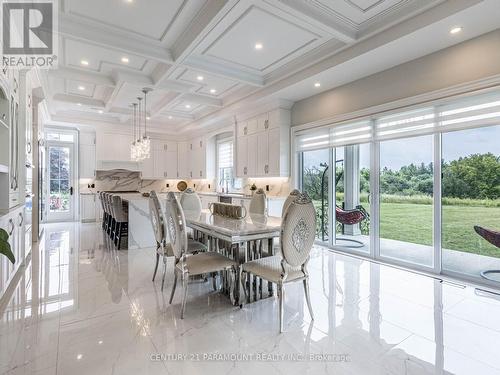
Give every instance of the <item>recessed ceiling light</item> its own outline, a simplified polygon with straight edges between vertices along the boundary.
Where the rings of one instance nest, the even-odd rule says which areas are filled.
[[[262,43],[256,43],[255,45],[255,49],[257,50],[261,50],[263,47]]]
[[[77,356],[77,360],[79,360],[83,358],[83,355],[82,354],[78,354]]]
[[[173,117],[172,116],[168,116],[168,119],[172,119]]]
[[[200,75],[198,75],[197,78],[198,79],[196,80],[203,81],[204,77]]]
[[[152,118],[149,116],[147,116],[146,119],[149,120]]]
[[[315,87],[319,87],[322,85],[318,82],[317,82],[315,83],[314,84]]]
[[[99,110],[98,112],[99,114],[103,114],[103,110]]]
[[[210,89],[210,93],[214,94],[218,91],[216,89]]]
[[[462,31],[464,29],[460,26],[455,26],[457,27],[453,27],[450,31],[450,34],[456,34]]]
[[[85,90],[85,87],[80,85],[79,87],[78,85],[78,90],[83,91]]]
[[[81,60],[81,65],[86,66],[90,65],[88,64],[90,63],[86,60]]]
[[[129,58],[127,57],[122,57],[121,60],[122,63],[129,63]]]
[[[103,340],[99,340],[98,343],[99,345],[103,344]]]
[[[133,3],[133,0],[125,0],[125,2],[129,3]]]
[[[78,106],[82,106],[82,104],[81,103],[77,103]]]
[[[192,107],[191,106],[190,104],[186,104],[185,107],[186,108],[188,109]]]

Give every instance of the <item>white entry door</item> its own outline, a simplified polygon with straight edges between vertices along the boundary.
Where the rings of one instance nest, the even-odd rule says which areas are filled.
[[[47,170],[47,198],[46,207],[48,207],[47,214],[47,221],[51,222],[60,221],[70,221],[74,220],[75,212],[75,203],[74,168],[74,143],[48,141],[47,144],[46,160]]]

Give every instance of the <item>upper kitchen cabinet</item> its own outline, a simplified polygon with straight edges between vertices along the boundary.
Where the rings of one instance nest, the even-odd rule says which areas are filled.
[[[289,159],[290,145],[290,110],[280,108],[258,116],[237,124],[236,134],[238,135],[236,142],[236,172],[238,177],[288,177],[290,173],[290,163]]]
[[[189,152],[190,142],[178,142],[177,162],[178,178],[182,178],[186,179],[190,177],[190,164],[188,159],[189,157]]]
[[[215,170],[215,138],[197,138],[190,141],[188,150],[189,158],[189,178],[198,179],[213,179]]]
[[[79,178],[94,178],[96,169],[96,137],[95,133],[91,132],[81,132],[79,138]]]
[[[132,141],[132,136],[127,134],[107,133],[99,133],[96,139],[97,160],[102,161],[130,161],[130,145]]]
[[[151,145],[151,157],[141,162],[141,166],[142,178],[147,179],[176,179],[178,175],[177,157],[178,149],[176,142],[159,140],[152,140]]]

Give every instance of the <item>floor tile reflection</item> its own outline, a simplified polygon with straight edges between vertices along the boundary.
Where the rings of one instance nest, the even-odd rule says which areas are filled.
[[[160,289],[160,278],[151,283],[155,249],[115,250],[96,224],[67,223],[48,225],[43,240],[33,253],[32,261],[25,269],[9,302],[2,311],[0,323],[0,374],[209,374],[213,373],[244,374],[366,374],[500,374],[500,360],[497,353],[500,340],[500,300],[478,293],[472,287],[460,288],[421,275],[332,252],[320,247],[314,247],[309,265],[314,322],[309,315],[301,284],[287,285],[285,307],[285,334],[278,334],[277,299],[269,298],[240,308],[232,306],[227,298],[212,290],[211,282],[191,281],[185,320],[179,318],[180,293],[168,305],[168,298],[172,282],[172,259],[168,263],[168,273],[163,294]]]

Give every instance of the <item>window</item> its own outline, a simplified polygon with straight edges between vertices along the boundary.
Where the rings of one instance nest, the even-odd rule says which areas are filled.
[[[220,141],[217,145],[217,166],[219,186],[223,187],[227,190],[234,187],[233,160],[233,140],[227,140],[225,141]]]

